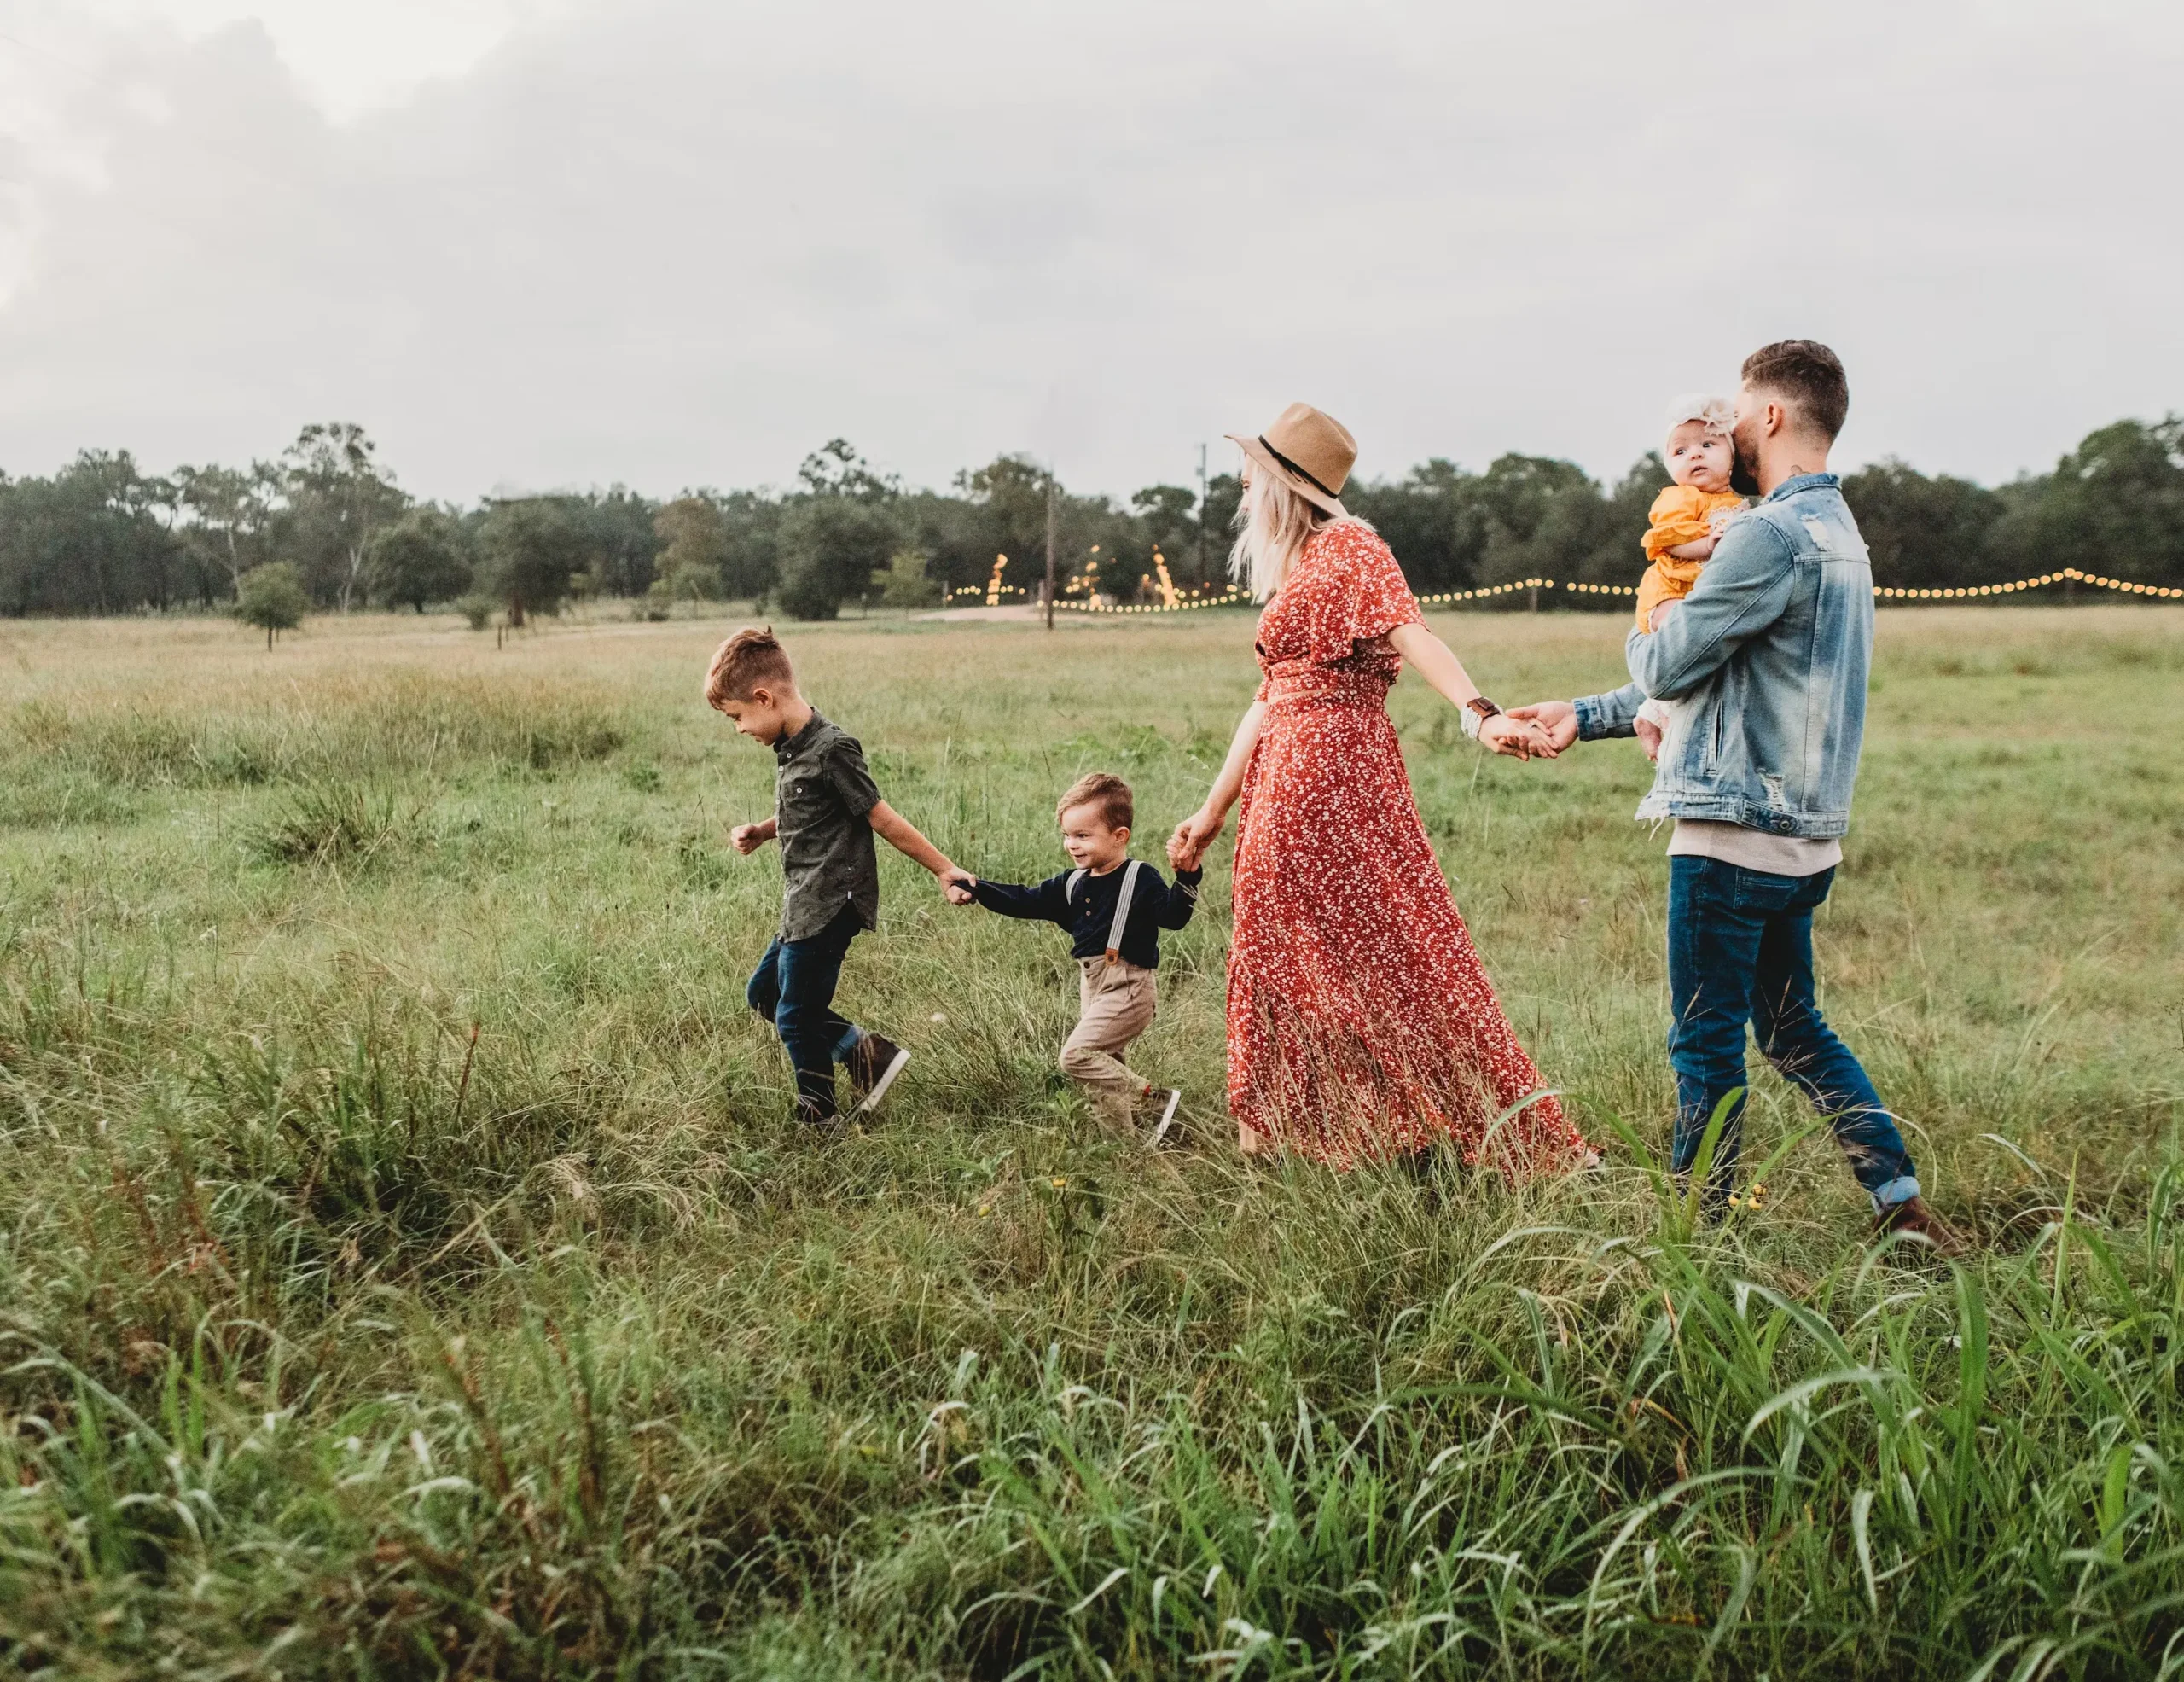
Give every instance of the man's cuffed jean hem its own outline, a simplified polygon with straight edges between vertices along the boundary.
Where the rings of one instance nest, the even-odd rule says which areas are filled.
[[[845,1063],[865,1036],[866,1031],[852,1023],[848,1029],[834,1045],[831,1051],[832,1059],[836,1064]]]
[[[1920,1184],[1914,1175],[1903,1175],[1869,1190],[1876,1214],[1883,1214],[1891,1208],[1921,1196]]]

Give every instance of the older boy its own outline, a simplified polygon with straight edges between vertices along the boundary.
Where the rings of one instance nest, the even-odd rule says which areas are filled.
[[[1058,1062],[1064,1072],[1089,1090],[1101,1121],[1118,1131],[1128,1130],[1136,1105],[1154,1097],[1156,1089],[1123,1061],[1129,1047],[1149,1026],[1155,1012],[1159,928],[1179,929],[1189,923],[1202,871],[1182,869],[1171,888],[1153,868],[1127,858],[1134,811],[1132,791],[1125,782],[1107,773],[1083,776],[1062,795],[1056,810],[1065,849],[1076,869],[1030,887],[973,880],[969,892],[979,903],[1005,916],[1054,922],[1072,934],[1072,953],[1080,966],[1080,1021],[1062,1047]],[[1162,1112],[1150,1138],[1155,1146],[1165,1142],[1175,1119],[1181,1091],[1167,1088]]]
[[[832,1010],[833,997],[850,944],[859,932],[876,927],[879,899],[874,833],[933,874],[955,903],[968,904],[967,877],[879,795],[857,741],[816,712],[800,695],[789,657],[770,629],[744,628],[721,645],[710,662],[705,698],[744,735],[773,748],[777,760],[776,814],[766,820],[735,826],[729,839],[743,856],[778,837],[783,848],[784,903],[779,931],[747,985],[749,1005],[776,1027],[796,1074],[798,1120],[822,1127],[837,1116],[834,1063],[845,1065],[863,1113],[872,1111],[909,1062],[910,1053],[879,1033],[856,1026]]]

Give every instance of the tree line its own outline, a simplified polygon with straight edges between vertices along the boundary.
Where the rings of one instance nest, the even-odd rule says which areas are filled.
[[[625,488],[449,505],[416,500],[403,490],[362,427],[344,422],[308,425],[279,457],[239,469],[211,464],[149,474],[125,451],[86,451],[51,477],[0,477],[0,613],[13,616],[206,610],[274,600],[323,610],[457,606],[481,626],[497,611],[514,623],[588,597],[634,599],[662,616],[678,601],[754,597],[794,618],[831,619],[849,605],[919,606],[996,584],[1010,599],[1038,592],[1050,514],[1047,473],[1026,456],[1008,456],[958,474],[947,492],[908,488],[838,439],[812,453],[785,490],[689,490],[660,501]],[[1844,487],[1870,547],[1877,585],[1915,588],[1974,585],[2072,567],[2139,582],[2184,587],[2184,416],[2153,422],[2125,419],[2091,434],[2050,471],[1994,488],[1888,460],[1846,475]],[[1479,472],[1435,457],[1397,478],[1353,483],[1345,502],[1380,529],[1421,595],[1541,576],[1603,585],[1635,582],[1647,508],[1668,475],[1652,452],[1608,486],[1566,460],[1507,453]],[[1053,487],[1058,550],[1070,593],[1150,600],[1165,579],[1182,593],[1219,586],[1240,486],[1225,474],[1202,487],[1155,484],[1123,501]]]

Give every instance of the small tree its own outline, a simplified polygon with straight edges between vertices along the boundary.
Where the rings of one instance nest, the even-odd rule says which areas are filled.
[[[678,601],[694,602],[717,599],[720,593],[720,578],[717,567],[691,561],[682,561],[663,569],[649,586],[646,595],[651,602],[663,610]]]
[[[428,602],[450,601],[468,590],[473,572],[461,527],[447,513],[437,508],[421,507],[411,510],[392,524],[376,530],[368,541],[367,573],[374,593],[390,604],[410,604],[421,614]]]
[[[506,604],[510,628],[521,627],[529,614],[557,614],[575,575],[590,565],[594,553],[580,502],[564,497],[537,497],[495,503],[484,521],[480,534],[479,584]]]
[[[775,586],[780,578],[779,528],[783,506],[780,501],[761,492],[739,491],[716,497],[715,503],[723,521],[727,550],[721,568],[724,594],[729,597],[759,598]]]
[[[269,652],[273,647],[277,631],[299,628],[311,604],[295,568],[286,562],[272,562],[255,568],[243,574],[238,587],[235,616],[244,623],[265,629]]]
[[[799,499],[784,515],[781,527],[782,578],[775,597],[784,610],[799,620],[832,620],[845,600],[863,598],[897,546],[897,533],[886,507],[845,495],[818,495]]]
[[[887,606],[910,608],[932,605],[940,598],[940,585],[928,576],[929,557],[923,550],[904,547],[890,556],[885,569],[878,576],[882,602]]]
[[[660,546],[656,561],[656,580],[675,579],[668,594],[679,598],[694,593],[709,598],[722,592],[723,569],[729,556],[729,532],[719,507],[709,496],[688,493],[661,506],[652,524]]]

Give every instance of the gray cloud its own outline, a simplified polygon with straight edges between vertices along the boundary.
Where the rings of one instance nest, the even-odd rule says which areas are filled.
[[[1426,5],[1038,8],[962,3],[783,9],[654,0],[521,31],[470,70],[336,125],[303,94],[258,29],[124,38],[65,110],[67,132],[103,159],[102,183],[10,148],[36,210],[23,277],[0,311],[0,465],[42,471],[83,444],[128,445],[154,463],[270,453],[305,418],[359,418],[413,488],[466,497],[496,483],[731,484],[785,479],[807,449],[838,433],[922,483],[1007,448],[1053,456],[1072,483],[1119,491],[1189,472],[1198,444],[1306,396],[1351,423],[1375,472],[1442,453],[1478,465],[1505,447],[1570,455],[1613,474],[1650,445],[1669,394],[1728,381],[1744,350],[1791,332],[1829,338],[1853,371],[1852,458],[1888,454],[1991,479],[2047,462],[2096,423],[2184,404],[2184,342],[2169,324],[2184,245],[2168,163],[2184,16],[2169,6],[1845,5],[1824,24],[1600,3],[1484,14]]]

